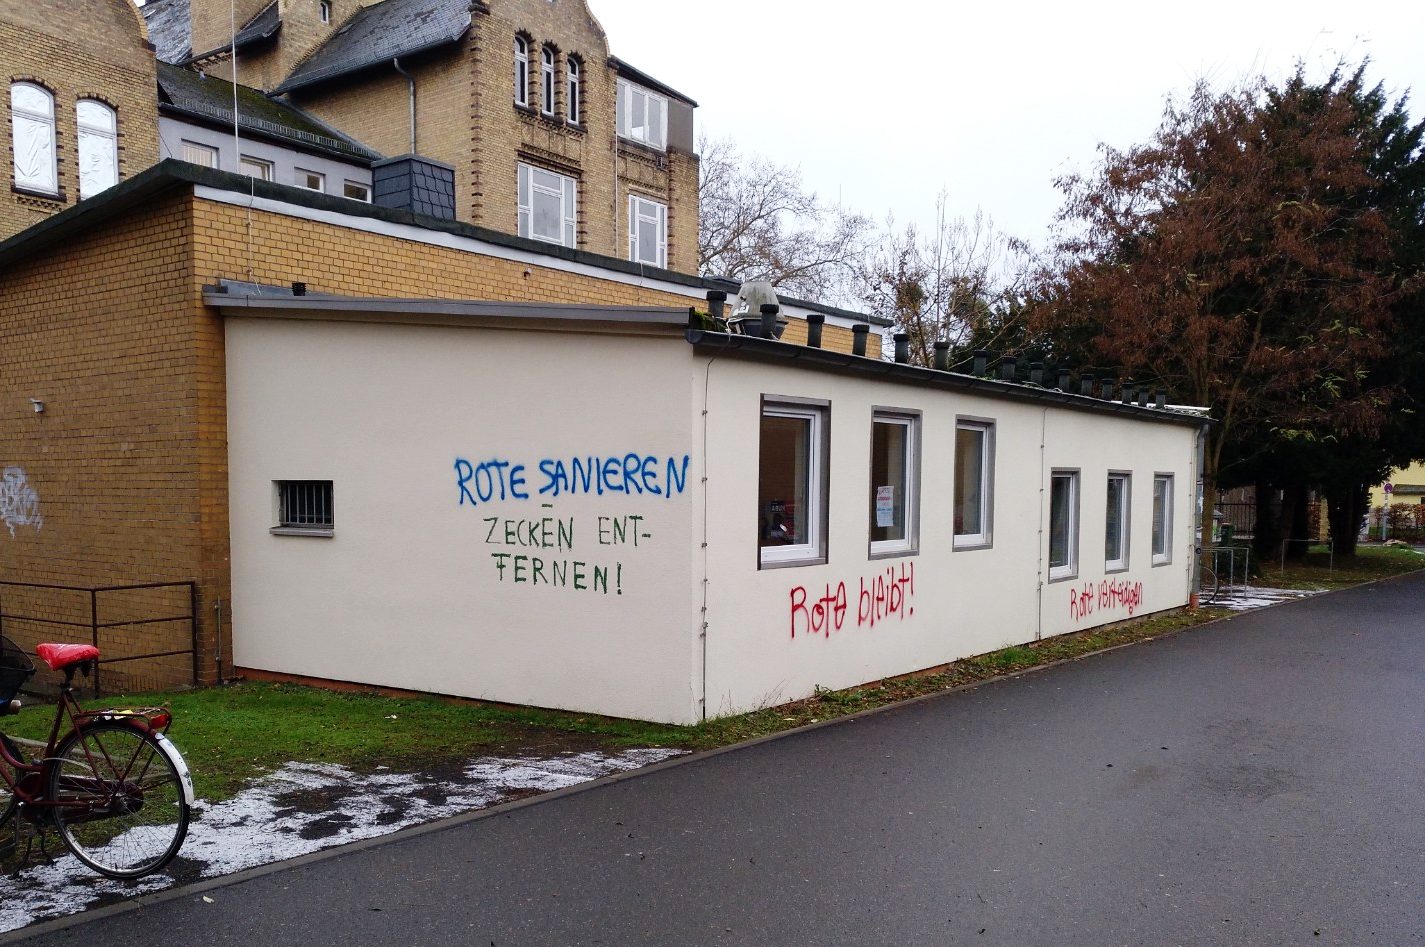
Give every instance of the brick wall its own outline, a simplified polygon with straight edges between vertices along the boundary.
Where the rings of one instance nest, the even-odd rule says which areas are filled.
[[[119,172],[122,181],[158,161],[158,134],[155,63],[141,16],[129,0],[50,0],[44,3],[7,3],[0,19],[0,75],[5,85],[0,91],[0,136],[4,136],[5,188],[0,197],[0,239],[4,239],[77,202],[79,187],[76,147],[78,134],[75,110],[79,98],[99,98],[117,111]],[[18,192],[15,185],[9,86],[13,81],[30,81],[48,89],[54,96],[60,194],[55,198]]]

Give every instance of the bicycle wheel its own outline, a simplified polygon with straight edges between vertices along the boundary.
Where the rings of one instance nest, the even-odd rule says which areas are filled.
[[[59,745],[53,765],[48,798],[61,804],[50,810],[61,838],[76,858],[95,871],[113,878],[134,879],[161,869],[177,853],[187,833],[189,809],[178,771],[154,738],[135,727],[114,722],[92,724],[66,737]]]
[[[1211,604],[1217,599],[1220,589],[1218,576],[1213,568],[1203,567],[1201,571],[1200,581],[1199,602],[1203,604]]]

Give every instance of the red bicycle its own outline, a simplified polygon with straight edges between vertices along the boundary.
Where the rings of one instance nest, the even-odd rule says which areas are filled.
[[[13,820],[17,848],[25,822],[35,826],[41,834],[52,828],[79,861],[101,874],[118,879],[136,879],[163,868],[177,853],[186,837],[194,795],[191,776],[182,756],[165,734],[172,716],[165,708],[84,710],[73,694],[73,676],[78,669],[89,675],[98,662],[99,649],[87,645],[39,644],[35,653],[52,669],[65,674],[48,740],[40,756],[28,761],[14,741],[0,732],[0,831]],[[19,712],[21,705],[14,697],[36,670],[27,653],[0,635],[0,716]]]

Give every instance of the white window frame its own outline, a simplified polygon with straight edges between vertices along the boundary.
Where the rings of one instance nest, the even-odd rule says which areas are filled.
[[[667,216],[668,210],[666,205],[640,195],[630,194],[628,204],[629,236],[629,259],[634,262],[642,263],[663,268],[667,268]],[[650,222],[655,224],[657,231],[656,246],[652,248],[651,259],[644,259],[645,248],[641,245],[639,223]]]
[[[275,168],[273,162],[247,155],[239,155],[238,168],[239,173],[260,180],[269,182],[273,181]],[[248,168],[258,169],[261,173],[253,174]]]
[[[900,484],[890,484],[903,492],[905,512],[905,535],[900,539],[869,542],[869,558],[911,555],[918,553],[920,432],[921,420],[919,412],[889,408],[872,410],[872,443],[874,448],[874,426],[881,423],[905,428],[905,456],[903,460],[904,477]],[[869,486],[872,518],[874,516],[875,492],[878,486],[873,479]]]
[[[344,180],[343,185],[343,196],[348,199],[354,200],[366,203],[371,203],[371,186],[361,182],[349,180]],[[355,196],[348,192],[355,190],[360,192],[362,196]]]
[[[619,78],[617,85],[618,134],[623,138],[661,150],[666,148],[667,136],[668,98]],[[644,100],[644,124],[637,129],[633,124],[633,104],[638,97]],[[650,103],[657,103],[659,115],[657,122],[649,122],[648,115]]]
[[[318,193],[326,193],[326,174],[303,168],[297,167],[295,171],[295,186]],[[317,184],[314,188],[305,180],[310,177],[317,179]]]
[[[566,66],[567,92],[566,112],[568,121],[572,124],[578,125],[582,123],[582,90],[581,86],[582,74],[582,67],[579,59],[572,55],[567,58]]]
[[[220,149],[214,146],[188,140],[182,138],[180,145],[182,152],[182,160],[200,166],[216,169],[220,168]],[[200,154],[204,156],[210,161],[194,161],[192,157]]]
[[[577,181],[572,177],[520,162],[517,165],[517,219],[519,236],[573,248],[577,246]],[[561,225],[559,238],[534,233],[534,196],[536,192],[558,197],[560,201]],[[542,174],[558,180],[559,185],[557,189],[548,182],[539,180]]]
[[[319,5],[320,22],[328,25],[331,21],[332,5],[331,0],[320,0]]]
[[[1049,521],[1045,536],[1048,546],[1045,560],[1048,565],[1048,577],[1050,582],[1076,578],[1078,573],[1079,549],[1080,473],[1078,469],[1053,469],[1050,480]],[[1057,566],[1052,564],[1053,482],[1062,478],[1069,481],[1068,518],[1066,537],[1066,563]]]
[[[993,420],[977,418],[956,417],[956,439],[961,430],[978,431],[982,436],[980,511],[980,531],[973,533],[953,533],[952,550],[990,548],[993,544],[993,533],[995,424]],[[959,461],[957,455],[954,459],[954,473],[958,477]],[[954,503],[954,492],[952,487],[952,506]],[[958,443],[952,447],[958,452]],[[952,533],[954,525],[952,509]]]
[[[1155,473],[1154,478],[1152,535],[1152,566],[1166,565],[1172,562],[1173,543],[1174,475],[1167,473]],[[1163,488],[1163,502],[1160,509],[1158,502],[1159,488],[1161,484]],[[1158,542],[1161,537],[1161,553]]]
[[[92,98],[80,98],[75,105],[80,199],[87,199],[117,185],[120,181],[118,146],[118,117],[116,108],[101,100]],[[94,150],[96,146],[105,150],[101,154],[103,178],[97,181],[92,178]],[[85,117],[85,110],[102,117],[103,123],[97,124]]]
[[[764,546],[758,545],[760,569],[821,564],[827,561],[826,546],[830,416],[830,403],[764,396],[759,419],[767,417],[781,417],[809,421],[809,437],[806,510],[798,514],[804,516],[807,530],[807,541],[801,544],[784,546]],[[759,455],[759,475],[761,459]]]
[[[10,84],[12,170],[16,189],[56,197],[60,195],[57,149],[56,101],[53,93],[37,83],[19,81]],[[30,177],[23,179],[20,163],[20,153],[21,129],[27,124],[38,127],[48,149],[48,167],[39,170],[48,172],[48,178]],[[41,94],[48,107],[47,113],[21,107],[16,103],[17,93],[21,88]]]
[[[552,46],[544,45],[541,52],[541,111],[544,115],[551,116],[556,115],[556,64],[557,56]]]
[[[516,35],[514,43],[514,101],[516,105],[529,108],[529,42],[527,38],[521,35]]]
[[[1105,483],[1106,490],[1105,525],[1105,572],[1121,572],[1129,569],[1132,480],[1131,472],[1114,470],[1108,473]],[[1119,496],[1119,531],[1118,540],[1120,556],[1114,559],[1108,558],[1107,537],[1107,519],[1111,509],[1107,506],[1108,486],[1113,480],[1121,480],[1123,484]]]

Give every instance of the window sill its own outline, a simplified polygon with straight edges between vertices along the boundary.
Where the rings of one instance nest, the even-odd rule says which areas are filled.
[[[983,540],[976,538],[962,541],[958,539],[952,540],[952,551],[972,551],[989,549],[993,548],[993,544],[992,540]]]
[[[1154,557],[1151,564],[1154,568],[1162,566],[1172,565],[1172,558],[1162,558]]]
[[[911,546],[897,546],[899,547],[877,549],[873,547],[868,552],[868,560],[876,560],[911,557],[918,555],[918,548]]]
[[[62,204],[66,202],[65,194],[61,191],[57,192],[40,191],[12,184],[12,193],[25,197],[57,204]]]
[[[1106,565],[1105,570],[1105,575],[1112,575],[1125,573],[1131,571],[1129,566],[1125,565],[1118,567],[1110,567]]]
[[[759,569],[768,570],[809,566],[825,565],[829,559],[823,555],[817,557],[796,559],[767,561],[759,560]]]
[[[269,534],[276,536],[298,536],[320,538],[332,538],[334,534],[334,528],[321,528],[278,526],[269,528]]]
[[[661,160],[666,158],[666,148],[639,141],[635,139],[627,138],[620,134],[618,138],[619,145],[635,152],[643,152],[650,156]]]
[[[1079,576],[1076,570],[1075,572],[1058,575],[1051,574],[1047,581],[1047,584],[1052,584],[1069,581],[1077,580]]]

